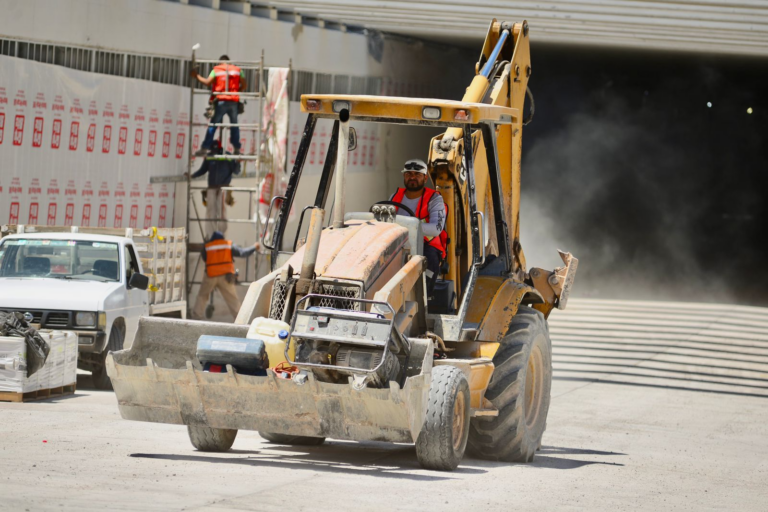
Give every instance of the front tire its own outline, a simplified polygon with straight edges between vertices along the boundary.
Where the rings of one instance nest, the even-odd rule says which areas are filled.
[[[106,356],[111,351],[118,351],[123,349],[124,341],[124,335],[123,331],[119,326],[113,325],[110,332],[108,344],[104,351],[99,356],[101,364],[95,367],[92,372],[92,378],[95,388],[101,390],[113,390],[112,384],[106,370]]]
[[[447,365],[433,367],[425,421],[416,443],[416,456],[421,466],[426,469],[449,471],[456,469],[463,458],[467,443],[470,415],[470,396],[468,382],[463,372],[456,367]]]
[[[225,452],[229,450],[234,443],[238,430],[234,429],[221,429],[202,426],[197,426],[187,425],[189,438],[192,444],[197,450],[207,452]]]
[[[482,458],[510,462],[532,462],[536,451],[540,446],[546,423],[550,400],[552,370],[551,363],[551,344],[546,321],[541,313],[529,307],[519,306],[518,312],[511,322],[510,327],[493,359],[495,369],[485,396],[499,412],[497,417],[474,417],[470,423],[469,446],[471,451]]]
[[[270,443],[303,446],[317,446],[323,444],[326,439],[323,437],[319,437],[299,436],[293,435],[262,432],[260,430],[259,435]]]

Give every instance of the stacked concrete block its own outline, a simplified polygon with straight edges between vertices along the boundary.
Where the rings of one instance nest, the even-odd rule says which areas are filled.
[[[40,335],[48,342],[51,349],[44,366],[31,376],[27,376],[26,344],[24,339],[19,337],[0,337],[0,392],[7,392],[26,393],[41,390],[59,388],[76,382],[77,364],[77,334],[67,331],[40,331]]]

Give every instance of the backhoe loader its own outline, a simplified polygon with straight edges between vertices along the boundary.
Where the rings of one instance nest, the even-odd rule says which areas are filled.
[[[234,325],[143,317],[132,348],[109,354],[107,365],[123,419],[186,425],[192,445],[202,451],[226,451],[232,446],[238,429],[257,430],[268,442],[319,446],[326,438],[414,443],[417,461],[427,469],[454,470],[468,449],[476,456],[501,461],[530,462],[541,443],[550,401],[551,349],[546,319],[554,308],[565,308],[578,263],[569,253],[560,252],[564,265],[551,271],[527,267],[519,238],[521,140],[528,80],[531,72],[527,23],[492,22],[476,70],[476,74],[462,101],[367,96],[306,94],[301,97],[301,110],[308,116],[285,196],[274,197],[274,231],[261,239],[271,253],[272,272],[251,285]],[[345,211],[347,150],[355,144],[349,121],[405,124],[446,128],[445,132],[431,140],[427,159],[428,171],[447,207],[447,253],[433,296],[427,301],[421,221],[398,213],[398,205],[384,200],[364,212]],[[331,141],[314,201],[300,215],[309,219],[305,240],[286,240],[286,227],[318,118],[334,120]],[[256,327],[267,322],[285,326],[278,334],[280,351],[265,354],[263,345],[276,342]],[[333,205],[326,205],[333,187]]]

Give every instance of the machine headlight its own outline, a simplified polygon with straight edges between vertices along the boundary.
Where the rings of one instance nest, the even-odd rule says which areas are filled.
[[[332,104],[333,111],[336,113],[340,113],[341,111],[345,109],[351,112],[351,108],[350,103],[349,101],[335,100]]]
[[[437,107],[424,107],[422,111],[422,117],[426,119],[430,119],[435,120],[440,119],[442,116],[441,108]]]
[[[78,312],[75,316],[75,322],[76,326],[85,327],[95,327],[97,320],[97,314],[93,312]]]

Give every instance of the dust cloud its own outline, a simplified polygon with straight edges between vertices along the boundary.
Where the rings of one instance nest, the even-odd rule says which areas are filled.
[[[521,217],[521,241],[529,266],[552,268],[561,264],[555,248],[570,251],[581,260],[573,296],[613,298],[767,304],[768,298],[758,281],[766,282],[762,259],[766,237],[759,236],[758,219],[765,213],[762,198],[766,191],[766,132],[745,114],[746,104],[754,100],[744,87],[736,88],[723,70],[713,66],[674,67],[674,63],[665,63],[675,70],[657,84],[642,78],[642,70],[628,71],[618,62],[591,80],[568,80],[570,70],[562,69],[545,78],[556,81],[536,97],[537,114],[545,110],[540,129],[527,131],[524,140]],[[717,108],[708,107],[706,101],[717,102]],[[751,265],[752,275],[744,276]]]

